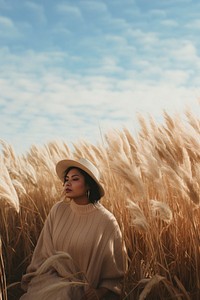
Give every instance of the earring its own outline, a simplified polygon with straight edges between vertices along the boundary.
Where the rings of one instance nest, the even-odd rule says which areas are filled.
[[[89,199],[90,195],[90,190],[87,190],[86,194],[88,199]]]

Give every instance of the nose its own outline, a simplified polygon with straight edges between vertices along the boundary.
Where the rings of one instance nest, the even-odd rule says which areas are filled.
[[[72,185],[71,184],[71,183],[68,179],[64,184],[66,186]]]

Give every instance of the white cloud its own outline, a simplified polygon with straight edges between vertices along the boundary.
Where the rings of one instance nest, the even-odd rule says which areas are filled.
[[[194,19],[196,20],[193,20],[187,23],[185,26],[187,28],[197,30],[195,29],[199,30],[200,28],[200,20],[198,19]]]
[[[107,57],[103,57],[99,62],[99,64],[98,68],[94,68],[93,73],[94,71],[94,75],[97,70],[99,72],[97,73],[106,74],[113,73],[117,74],[118,72],[122,72],[123,70],[118,64],[117,59],[113,57],[105,56]]]
[[[59,3],[61,4],[57,4],[56,8],[57,12],[64,14],[67,14],[73,16],[73,17],[82,18],[82,15],[80,10],[79,7],[71,5],[72,4],[64,3]]]
[[[180,70],[167,70],[163,72],[162,81],[165,82],[169,83],[170,85],[177,86],[187,84],[187,82],[189,78],[190,75],[189,72]]]
[[[79,139],[90,140],[96,143],[100,138],[100,129],[104,133],[111,128],[121,128],[125,126],[132,130],[137,128],[137,119],[136,114],[140,113],[145,116],[151,114],[157,120],[162,119],[162,110],[165,109],[170,113],[183,111],[186,104],[191,105],[196,113],[199,107],[195,104],[196,98],[196,91],[191,89],[187,89],[168,84],[162,84],[151,86],[143,82],[132,80],[121,81],[102,77],[89,77],[85,78],[71,75],[71,79],[67,80],[57,75],[44,74],[39,78],[28,77],[26,81],[16,78],[16,84],[12,88],[12,93],[10,96],[10,86],[9,82],[7,84],[7,91],[5,88],[2,96],[4,108],[1,116],[1,138],[5,136],[10,137],[11,144],[15,139],[19,147],[29,148],[30,143],[43,144],[59,137],[71,142]],[[4,101],[6,97],[14,99],[11,101]],[[20,89],[25,89],[27,93],[22,93]],[[34,92],[31,84],[35,85]],[[10,81],[7,77],[6,81]]]
[[[57,34],[58,34],[62,35],[62,39],[63,37],[67,37],[71,36],[72,32],[62,23],[61,22],[57,23],[54,27],[53,26],[52,33]]]
[[[14,39],[21,37],[22,35],[17,28],[12,20],[13,19],[7,18],[9,17],[0,16],[0,37],[7,40],[15,38]]]
[[[111,17],[109,13],[108,13],[104,15],[102,15],[102,21],[104,25],[104,26],[108,26],[108,28],[112,30],[112,29],[119,30],[121,32],[125,30],[131,29],[132,27],[130,23],[126,21],[127,20],[122,18],[116,17]]]
[[[104,13],[107,12],[107,7],[105,3],[104,2],[92,1],[82,1],[81,4],[84,9],[85,7],[87,11],[88,10]]]
[[[140,29],[129,29],[129,31],[128,32],[130,37],[137,39],[144,47],[153,45],[158,44],[159,40],[158,39],[157,33],[153,32],[145,32]]]
[[[170,113],[177,112],[182,113],[186,105],[191,106],[195,114],[200,113],[200,108],[196,101],[200,94],[199,90],[194,86],[199,86],[200,80],[198,73],[199,61],[198,50],[194,43],[181,37],[166,40],[158,31],[154,32],[150,26],[145,30],[145,26],[140,28],[140,21],[133,24],[126,19],[110,16],[110,12],[105,3],[96,1],[82,1],[80,7],[63,3],[57,5],[57,11],[65,17],[70,16],[81,19],[86,12],[98,12],[101,18],[105,23],[95,23],[96,29],[91,31],[80,41],[72,38],[74,33],[63,25],[61,19],[57,25],[52,26],[54,34],[59,32],[65,36],[70,36],[72,43],[82,47],[80,52],[61,51],[62,44],[54,45],[51,39],[47,40],[55,50],[44,50],[38,53],[33,50],[23,51],[16,55],[7,47],[0,49],[0,84],[1,88],[0,101],[0,137],[7,138],[18,147],[27,147],[32,143],[44,143],[48,140],[60,137],[73,141],[80,138],[94,140],[100,139],[100,128],[104,133],[110,128],[117,128],[126,126],[132,129],[137,127],[136,113],[146,115],[150,114],[157,120],[161,120],[163,108]],[[11,18],[0,17],[0,26],[9,29],[6,33],[14,31],[15,25]],[[40,5],[29,1],[29,7],[37,16],[45,19],[44,8]],[[160,22],[169,28],[177,26],[178,22],[166,19]],[[164,16],[164,12],[160,10],[153,11],[155,16]],[[188,82],[192,76],[193,80],[189,87]],[[84,56],[86,49],[90,51]],[[84,65],[82,70],[80,64]],[[96,50],[91,52],[91,48]]]
[[[52,70],[50,74],[43,72],[39,78],[30,74],[18,74],[17,78],[5,76],[3,84],[4,88],[0,94],[5,103],[5,99],[13,99],[13,101],[7,104],[7,108],[10,113],[15,113],[18,107],[24,107],[29,114],[37,115],[39,113],[44,113],[48,115],[59,114],[63,115],[64,111],[72,113],[71,110],[74,104],[77,107],[87,105],[93,109],[95,104],[103,107],[99,112],[99,116],[106,115],[106,111],[105,107],[110,108],[114,107],[117,110],[122,112],[124,111],[129,114],[138,109],[143,109],[147,103],[152,104],[151,100],[161,102],[155,107],[154,112],[164,106],[169,105],[168,99],[173,97],[175,101],[179,98],[182,90],[182,99],[187,102],[190,98],[194,100],[193,90],[189,88],[187,93],[185,88],[178,87],[179,83],[179,79],[184,81],[187,75],[183,72],[177,72],[168,70],[163,76],[165,77],[165,84],[160,82],[158,86],[149,85],[144,81],[142,82],[136,79],[131,79],[122,80],[104,77],[86,76],[85,77],[69,74],[68,73],[66,78],[61,74],[57,73]],[[131,107],[133,110],[129,110]]]
[[[170,19],[165,19],[161,21],[161,24],[167,27],[177,27],[178,26],[178,22],[174,20]]]
[[[5,28],[13,28],[14,26],[14,25],[11,19],[7,17],[1,16],[0,17],[0,26],[3,26]]]
[[[171,52],[171,55],[175,56],[176,60],[179,61],[194,63],[195,66],[199,66],[200,64],[200,58],[198,55],[198,53],[195,45],[190,41],[186,41],[180,41],[177,46],[177,44],[176,43],[176,48],[168,52]]]
[[[107,52],[111,53],[113,57],[121,56],[121,55],[130,59],[130,57],[134,57],[134,55],[136,51],[136,43],[134,43],[132,39],[131,40],[129,36],[127,37],[124,33],[123,37],[122,35],[115,35],[107,34],[103,37],[105,38],[105,42],[108,48]]]

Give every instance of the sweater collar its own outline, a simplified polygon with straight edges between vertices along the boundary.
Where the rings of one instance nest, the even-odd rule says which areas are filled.
[[[71,200],[70,205],[71,208],[73,212],[81,214],[86,214],[96,211],[96,210],[100,204],[98,203],[94,203],[96,204],[91,203],[84,205],[82,205],[76,204],[74,200]]]

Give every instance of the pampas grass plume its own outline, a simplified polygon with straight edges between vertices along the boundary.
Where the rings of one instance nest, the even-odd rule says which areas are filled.
[[[19,200],[18,196],[14,187],[8,171],[5,165],[1,159],[0,164],[0,199],[4,200],[10,205],[15,208],[16,211],[19,212]]]
[[[50,269],[48,268],[52,268],[52,267],[56,269],[58,264],[62,266],[62,265],[66,260],[70,260],[72,259],[70,255],[68,253],[62,252],[57,252],[57,253],[47,258],[43,264],[39,267],[35,273],[35,275],[40,275],[45,273]]]
[[[151,211],[152,211],[154,217],[157,217],[162,220],[168,223],[172,221],[172,212],[169,207],[166,203],[155,200],[150,200],[151,207]]]
[[[129,211],[131,220],[130,221],[131,226],[135,227],[136,229],[144,231],[148,230],[149,225],[148,224],[147,220],[138,204],[129,199],[127,199],[127,202],[126,207]]]

